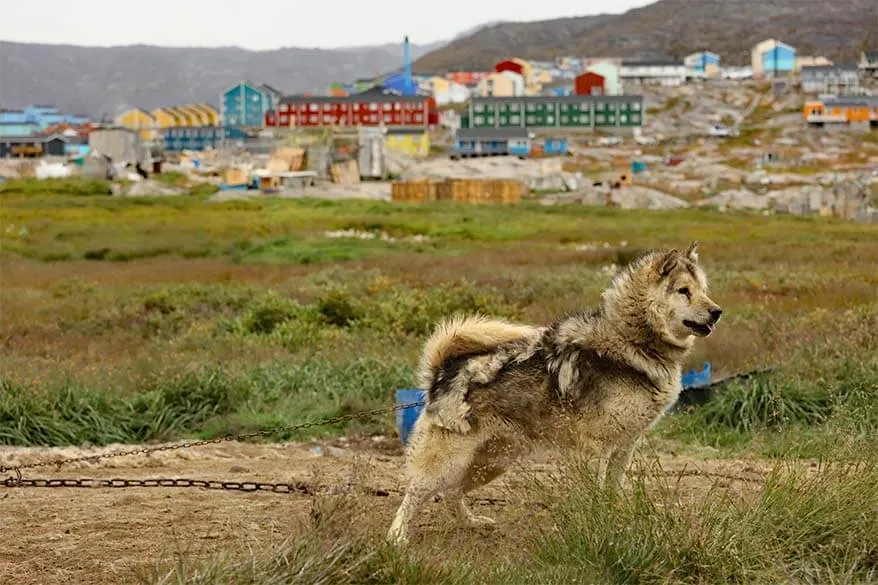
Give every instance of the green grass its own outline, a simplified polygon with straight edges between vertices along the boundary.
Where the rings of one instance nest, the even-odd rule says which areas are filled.
[[[411,551],[390,550],[381,543],[393,502],[331,496],[316,498],[312,521],[284,543],[227,551],[214,558],[186,554],[170,565],[158,561],[149,583],[624,583],[867,583],[878,577],[876,544],[878,333],[878,231],[872,226],[827,219],[692,210],[657,212],[525,204],[501,207],[442,204],[399,206],[371,201],[266,200],[209,204],[202,195],[135,199],[104,197],[98,185],[24,181],[0,192],[0,344],[0,444],[25,446],[138,443],[256,431],[392,405],[394,389],[412,386],[420,348],[436,320],[457,312],[478,312],[538,323],[595,303],[611,278],[611,264],[623,265],[643,249],[701,241],[701,258],[711,280],[711,295],[726,311],[716,333],[698,343],[687,368],[709,359],[720,377],[759,366],[777,366],[772,374],[732,385],[701,408],[675,413],[656,427],[649,441],[667,461],[670,451],[774,465],[764,490],[674,483],[649,465],[618,498],[599,491],[577,466],[552,485],[533,484],[522,496],[546,504],[532,519],[490,532],[431,532]],[[340,425],[280,434],[265,440],[395,432],[392,413]],[[373,239],[327,238],[323,232],[342,229],[376,234]]]

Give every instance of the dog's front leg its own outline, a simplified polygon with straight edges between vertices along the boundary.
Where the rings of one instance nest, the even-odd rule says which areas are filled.
[[[600,477],[600,484],[601,488],[608,487],[614,491],[620,489],[623,477],[630,465],[636,441],[629,444],[621,445],[612,451],[602,463],[602,473]]]

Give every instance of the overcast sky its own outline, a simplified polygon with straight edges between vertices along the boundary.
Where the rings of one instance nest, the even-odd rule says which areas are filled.
[[[397,42],[407,33],[413,42],[422,44],[450,38],[459,32],[486,22],[505,20],[527,21],[610,12],[619,13],[633,7],[649,4],[649,0],[544,0],[536,2],[504,0],[444,0],[425,2],[406,0],[151,0],[135,3],[116,0],[40,0],[36,2],[1,0],[0,40],[97,46],[139,44],[170,46],[236,46],[259,50],[293,46],[326,48]]]

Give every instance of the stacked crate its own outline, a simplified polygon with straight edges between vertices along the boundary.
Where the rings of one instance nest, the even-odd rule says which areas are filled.
[[[515,180],[491,179],[449,179],[439,182],[424,179],[412,181],[395,181],[392,186],[392,202],[407,202],[450,201],[473,204],[488,203],[518,203],[527,192],[527,188],[522,182]]]

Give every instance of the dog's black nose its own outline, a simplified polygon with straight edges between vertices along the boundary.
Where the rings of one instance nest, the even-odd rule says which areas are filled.
[[[717,309],[711,309],[709,312],[711,318],[713,322],[717,322],[721,316],[723,312],[720,308],[715,308]]]

